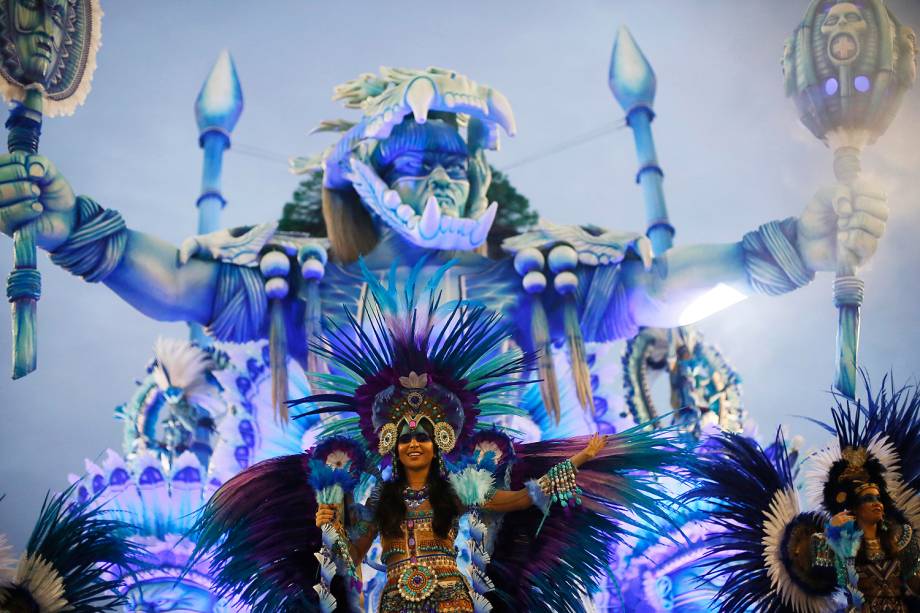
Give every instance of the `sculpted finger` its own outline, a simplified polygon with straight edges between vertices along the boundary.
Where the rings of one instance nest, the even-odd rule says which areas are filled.
[[[884,221],[877,218],[864,212],[858,211],[847,220],[846,228],[852,231],[864,231],[876,238],[881,238],[886,228]]]
[[[30,178],[41,186],[45,186],[49,185],[56,175],[55,167],[52,162],[43,156],[39,155],[30,155],[26,158],[25,167]]]
[[[27,173],[24,165],[20,164],[9,164],[0,166],[0,183],[4,183],[17,181],[21,181],[27,178]]]
[[[848,233],[846,248],[858,257],[858,264],[867,259],[876,251],[878,243],[878,239],[867,232],[856,230]]]
[[[40,188],[29,181],[13,181],[15,182],[0,183],[0,203],[10,204],[26,200],[32,200],[37,199],[41,192]]]
[[[860,178],[853,184],[852,188],[854,196],[857,197],[864,196],[872,199],[881,200],[887,200],[887,194],[880,184],[870,179]]]
[[[44,208],[39,202],[32,200],[11,205],[0,209],[0,220],[4,229],[11,232],[40,216]]]
[[[21,152],[14,152],[12,153],[0,155],[0,167],[4,167],[10,165],[15,165],[24,166],[28,154]]]
[[[833,188],[833,193],[831,203],[836,214],[840,217],[846,217],[852,214],[853,210],[852,191],[846,186],[842,185],[838,185]]]
[[[889,216],[889,206],[886,198],[877,198],[864,195],[856,197],[855,204],[855,210],[858,212],[864,212],[874,217],[883,221],[887,221]]]

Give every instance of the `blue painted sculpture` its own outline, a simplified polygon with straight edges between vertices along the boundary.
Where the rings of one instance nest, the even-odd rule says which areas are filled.
[[[452,296],[479,300],[521,324],[513,340],[522,347],[548,350],[555,339],[566,339],[581,405],[591,408],[584,344],[633,336],[641,326],[670,326],[689,323],[751,293],[783,294],[809,282],[816,271],[831,265],[810,256],[835,242],[837,219],[830,202],[818,196],[809,206],[827,214],[770,222],[735,244],[691,246],[653,255],[640,234],[547,224],[503,242],[504,256],[490,259],[479,255],[499,205],[485,201],[490,175],[484,152],[498,146],[501,130],[512,136],[516,129],[509,102],[497,91],[446,69],[385,69],[378,75],[366,74],[337,88],[334,96],[362,113],[357,122],[326,122],[322,128],[344,131],[339,142],[314,160],[324,171],[323,205],[329,242],[279,230],[273,223],[197,236],[180,250],[125,226],[118,215],[84,196],[74,197],[68,182],[45,159],[42,176],[16,180],[25,160],[15,156],[0,157],[0,168],[12,189],[39,187],[43,213],[31,209],[32,200],[0,199],[0,206],[9,208],[0,225],[7,234],[35,220],[40,240],[58,264],[93,281],[101,281],[149,317],[200,323],[217,340],[240,342],[269,337],[272,349],[276,407],[284,413],[286,355],[307,365],[310,339],[318,334],[321,316],[346,308],[358,316],[365,290],[354,261],[361,255],[369,268],[382,276],[396,257],[401,262],[396,276],[402,276],[426,254],[429,266],[436,267],[455,255],[459,261],[447,278]],[[635,62],[637,46],[618,44],[611,73],[623,99],[650,100],[654,81],[647,63]],[[872,192],[854,202],[869,202],[872,210],[850,212],[854,231],[868,243],[860,262],[872,254],[878,238],[860,226],[869,216],[873,231],[883,222],[885,202]],[[559,409],[547,360],[542,364],[544,405],[555,416]],[[661,171],[649,165],[640,170],[640,181],[650,181],[648,191],[655,192]],[[632,121],[649,114],[632,110]],[[638,127],[637,138],[651,139]]]
[[[82,504],[90,501],[110,518],[126,525],[127,542],[145,552],[147,564],[126,566],[114,574],[128,611],[160,612],[179,610],[201,613],[243,613],[249,610],[231,596],[217,594],[206,563],[189,564],[195,543],[185,536],[198,517],[198,510],[221,484],[252,464],[281,454],[295,453],[314,444],[316,419],[297,420],[283,427],[273,419],[268,348],[266,343],[239,345],[218,343],[205,349],[186,340],[158,339],[154,346],[154,357],[130,399],[116,409],[116,416],[125,421],[121,453],[109,449],[101,462],[86,460],[82,476],[70,475],[74,496]],[[291,395],[303,394],[310,390],[302,373],[292,362]]]
[[[30,226],[58,264],[94,283],[100,281],[144,313],[157,319],[196,322],[217,342],[212,349],[161,342],[148,378],[121,411],[127,420],[126,460],[112,455],[109,469],[94,470],[103,488],[122,487],[116,501],[144,495],[160,496],[148,545],[181,558],[158,517],[174,516],[187,486],[199,496],[258,460],[311,446],[309,424],[295,422],[284,430],[269,417],[272,408],[286,418],[284,399],[308,395],[302,371],[324,368],[309,345],[322,331],[322,316],[347,311],[361,321],[368,288],[358,268],[358,257],[378,277],[387,276],[396,260],[395,278],[406,279],[414,266],[436,269],[455,257],[459,261],[447,272],[445,297],[478,300],[518,324],[513,343],[540,351],[541,386],[524,395],[525,415],[507,418],[529,441],[595,431],[614,432],[642,417],[606,386],[621,362],[608,342],[635,336],[642,327],[688,325],[752,293],[780,294],[808,284],[818,270],[833,270],[836,262],[815,256],[834,251],[838,223],[846,223],[864,246],[852,263],[857,266],[873,255],[888,206],[871,185],[843,186],[856,206],[839,220],[827,191],[819,192],[802,217],[767,223],[734,244],[694,246],[669,250],[674,230],[668,222],[651,131],[654,72],[626,31],[618,36],[611,63],[611,86],[634,131],[641,164],[637,176],[648,205],[648,235],[548,223],[503,241],[500,257],[484,255],[490,229],[500,204],[485,199],[491,178],[485,151],[497,148],[501,131],[513,136],[516,128],[509,102],[497,91],[446,69],[383,69],[379,75],[366,74],[335,89],[335,97],[362,114],[357,121],[325,121],[319,128],[343,133],[338,143],[317,157],[298,161],[297,169],[323,172],[323,210],[329,239],[294,231],[276,223],[207,232],[186,240],[179,249],[126,227],[118,214],[83,196],[75,197],[68,183],[45,157],[0,156],[0,229],[8,234]],[[649,585],[662,604],[689,585],[679,551],[650,540],[645,546],[660,564]],[[686,364],[681,376],[694,378],[686,397],[700,401],[699,389],[720,387],[710,371],[706,382],[699,365]],[[149,577],[148,594],[167,589],[168,577]],[[740,430],[741,411],[718,410],[736,421],[727,430]],[[219,130],[208,130],[212,152],[220,148]],[[635,558],[630,566],[640,578],[644,562]],[[210,212],[200,231],[217,228]],[[204,578],[188,591],[208,593]],[[34,185],[41,194],[23,199],[8,194],[30,193]],[[218,601],[201,595],[202,611]],[[211,193],[206,204],[213,213],[217,201]],[[38,165],[40,176],[24,173]],[[233,343],[257,342],[234,350]]]

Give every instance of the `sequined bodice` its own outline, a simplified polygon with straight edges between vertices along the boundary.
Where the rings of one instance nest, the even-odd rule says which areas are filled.
[[[445,537],[438,536],[433,529],[433,512],[427,502],[420,509],[407,511],[406,519],[401,523],[402,531],[401,537],[382,537],[381,561],[387,566],[387,579],[380,607],[381,613],[472,613],[473,609],[468,586],[457,566],[457,555],[454,543],[457,533],[456,524]]]
[[[410,549],[414,548],[416,551],[415,558],[420,559],[434,555],[447,556],[455,560],[456,556],[454,542],[456,535],[456,528],[452,528],[446,538],[438,536],[432,528],[433,514],[431,508],[423,508],[416,511],[408,511],[406,520],[401,524],[403,536],[396,538],[382,537],[382,547],[381,562],[390,567],[407,560],[411,561]]]

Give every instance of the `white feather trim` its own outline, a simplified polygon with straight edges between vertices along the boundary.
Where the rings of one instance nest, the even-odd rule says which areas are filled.
[[[206,395],[210,392],[208,383],[205,377],[208,371],[214,368],[214,363],[208,353],[186,340],[159,337],[154,346],[154,353],[157,363],[153,373],[154,380],[159,388],[164,391],[171,386],[183,389],[187,398],[191,395],[201,393]]]
[[[0,585],[7,583],[13,578],[15,572],[16,560],[12,554],[12,545],[8,543],[7,538],[5,534],[0,534]]]
[[[314,553],[314,554],[320,565],[320,574],[324,585],[329,586],[336,573],[336,567],[326,548],[321,548],[320,551]]]
[[[785,533],[789,525],[800,512],[799,500],[792,486],[774,493],[768,508],[764,513],[764,536],[762,542],[764,546],[764,560],[773,589],[783,603],[802,613],[820,613],[828,611],[829,598],[818,597],[807,594],[793,582],[782,558],[781,547]]]
[[[885,486],[897,509],[903,513],[915,530],[920,529],[920,497],[917,492],[903,484],[901,469],[901,459],[895,447],[884,434],[879,434],[871,440],[867,448],[868,453],[876,458],[885,468]]]
[[[72,115],[77,107],[83,104],[91,89],[92,80],[97,64],[96,56],[101,45],[101,23],[103,15],[99,0],[88,0],[87,4],[91,13],[90,36],[86,51],[86,63],[83,70],[83,75],[77,87],[69,97],[59,100],[44,98],[42,112],[45,117],[67,116]],[[26,88],[18,84],[8,82],[4,79],[0,79],[0,94],[8,102],[25,100]]]
[[[492,610],[492,606],[490,602],[483,596],[477,593],[471,593],[470,595],[473,602],[474,608],[474,613],[490,613]]]
[[[319,598],[321,613],[333,613],[337,606],[337,602],[335,598],[324,585],[320,583],[313,586],[313,588],[317,593]]]
[[[469,522],[470,538],[474,541],[480,543],[484,540],[488,533],[488,527],[479,517],[474,514],[470,514],[468,521]]]
[[[839,442],[835,440],[826,447],[812,454],[808,459],[808,469],[804,475],[804,492],[811,506],[815,508],[823,508],[823,492],[831,466],[842,458]]]
[[[494,590],[495,586],[489,577],[483,572],[476,568],[472,568],[470,573],[473,587],[476,592],[480,594],[484,594]]]
[[[470,545],[471,563],[479,570],[484,571],[491,560],[490,554],[478,543],[472,542]]]
[[[37,604],[41,613],[59,613],[68,609],[70,605],[64,597],[65,592],[63,579],[50,562],[45,561],[40,555],[28,556],[24,554],[17,569],[14,582],[28,591]]]

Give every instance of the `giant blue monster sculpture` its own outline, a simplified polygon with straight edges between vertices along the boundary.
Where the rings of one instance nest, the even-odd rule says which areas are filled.
[[[689,246],[655,254],[644,236],[589,227],[547,225],[504,241],[498,258],[482,255],[498,205],[484,198],[491,178],[484,152],[497,147],[501,130],[512,136],[516,128],[510,105],[501,93],[450,70],[384,69],[380,75],[364,75],[337,88],[334,96],[361,113],[357,122],[326,122],[324,128],[345,131],[338,143],[317,159],[324,172],[323,208],[329,235],[329,243],[280,229],[273,223],[193,237],[179,249],[127,226],[118,213],[84,196],[75,197],[70,184],[46,157],[16,153],[0,157],[0,231],[10,234],[25,224],[35,224],[38,245],[50,252],[53,261],[92,282],[101,282],[151,318],[199,322],[215,339],[238,342],[270,338],[276,405],[283,412],[286,356],[307,365],[310,339],[319,331],[322,315],[346,309],[360,318],[365,288],[358,271],[359,261],[379,275],[404,276],[412,266],[437,267],[455,257],[459,262],[448,274],[448,284],[455,295],[482,301],[520,324],[515,341],[526,348],[544,349],[542,402],[555,418],[560,412],[549,350],[554,340],[566,339],[580,405],[592,406],[584,343],[633,336],[641,326],[669,327],[689,323],[753,293],[781,294],[807,284],[818,270],[831,270],[839,257],[859,266],[874,252],[888,213],[884,196],[864,182],[819,192],[800,217],[766,223],[736,243]],[[643,108],[643,96],[633,94],[635,108]],[[840,254],[837,234],[844,234]]]
[[[128,476],[113,504],[127,501],[142,510],[146,545],[179,561],[187,553],[157,524],[177,515],[188,490],[201,495],[256,459],[298,450],[304,443],[303,423],[284,432],[264,417],[305,382],[297,370],[323,368],[311,355],[309,344],[320,329],[322,316],[346,309],[360,318],[366,292],[357,258],[380,276],[406,277],[413,266],[437,268],[453,258],[460,260],[448,273],[454,297],[476,298],[520,323],[515,342],[542,351],[542,388],[524,399],[531,416],[511,424],[533,440],[597,430],[607,431],[654,416],[642,389],[624,405],[608,386],[619,360],[606,341],[633,336],[641,327],[689,324],[754,292],[779,294],[807,284],[818,270],[833,270],[842,258],[855,267],[872,255],[883,230],[888,207],[878,189],[864,183],[820,191],[799,218],[767,223],[734,244],[697,246],[667,251],[672,231],[666,219],[649,227],[650,242],[638,234],[547,224],[500,242],[489,232],[499,205],[485,198],[491,178],[484,151],[497,148],[501,131],[513,136],[516,127],[509,103],[499,92],[449,70],[383,69],[379,75],[364,75],[337,88],[334,96],[362,113],[358,121],[323,122],[322,129],[342,132],[339,143],[300,166],[324,173],[323,208],[329,239],[318,239],[275,223],[214,232],[189,239],[178,249],[126,227],[118,214],[74,193],[47,158],[22,154],[0,157],[0,229],[9,234],[33,222],[39,245],[51,252],[53,261],[92,282],[102,282],[145,314],[160,319],[198,322],[218,341],[270,340],[264,350],[205,368],[221,385],[181,376],[196,369],[194,361],[162,369],[170,347],[159,345],[157,363],[127,406],[126,462],[113,454],[104,468],[89,471],[110,488],[113,476]],[[618,573],[627,601],[638,593],[650,611],[691,605],[692,561],[699,553],[694,539],[701,514],[680,518],[692,542],[684,549],[651,540],[621,552]],[[192,599],[201,611],[231,608],[210,595],[207,577],[194,575],[181,587],[170,573],[145,577],[132,588],[131,600],[139,610],[152,610],[154,600]],[[741,414],[728,403],[724,386],[710,376],[705,396],[709,418],[717,414],[722,427],[739,430]],[[641,80],[622,83],[618,97],[635,127],[651,104]],[[682,364],[699,392],[703,358],[693,354]],[[251,398],[255,380],[273,385],[272,401]],[[657,166],[642,165],[643,188],[661,181]],[[219,361],[220,348],[203,357],[190,347],[178,353]],[[642,336],[633,341],[636,359],[645,360]],[[613,583],[609,594],[599,596],[599,603],[615,602]],[[577,404],[593,408],[593,415],[574,410]],[[146,490],[152,502],[137,505]],[[635,373],[624,363],[627,378]]]

